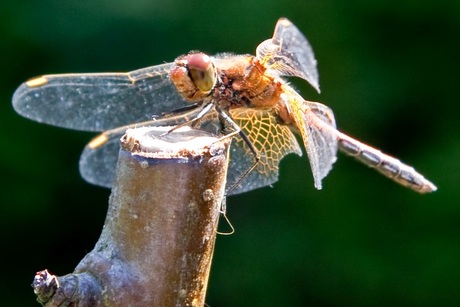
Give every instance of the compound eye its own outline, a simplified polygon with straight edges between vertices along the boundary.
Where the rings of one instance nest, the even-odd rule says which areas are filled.
[[[216,69],[211,59],[208,55],[201,53],[197,53],[189,56],[187,60],[187,66],[192,80],[196,87],[200,90],[204,92],[209,92],[214,86],[216,82]]]

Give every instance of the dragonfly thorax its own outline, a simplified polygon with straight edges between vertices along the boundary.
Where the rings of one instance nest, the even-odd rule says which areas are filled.
[[[237,57],[225,58],[217,60],[217,66],[219,79],[215,89],[213,95],[217,100],[227,100],[231,108],[240,107],[273,107],[278,103],[281,93],[281,80],[271,76],[266,73],[266,69],[262,66],[257,58],[253,56],[239,56]]]

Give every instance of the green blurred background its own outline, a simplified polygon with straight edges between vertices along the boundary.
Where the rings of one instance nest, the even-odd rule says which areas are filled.
[[[209,306],[388,306],[460,305],[460,190],[459,85],[460,1],[384,1],[294,0],[272,1],[250,0],[218,1],[160,0],[62,1],[55,0],[29,1],[2,0],[0,13],[0,126],[2,131],[0,156],[1,188],[0,224],[2,277],[0,281],[1,306],[38,306],[30,285],[36,271],[46,268],[59,276],[71,272],[83,256],[93,248],[103,226],[109,190],[89,185],[80,178],[78,171],[79,154],[92,134],[61,129],[32,122],[15,114],[11,106],[11,97],[16,87],[28,78],[47,73],[127,71],[169,61],[190,50],[199,50],[212,54],[221,52],[252,53],[260,42],[270,37],[277,19],[283,15],[292,20],[310,40],[318,60],[322,93],[318,95],[303,82],[294,82],[306,99],[320,101],[333,108],[340,129],[409,163],[438,185],[439,191],[430,195],[420,195],[393,183],[342,154],[319,192],[314,190],[307,157],[289,156],[282,161],[280,181],[272,187],[228,198],[228,214],[236,229],[235,235],[218,237],[207,299]]]

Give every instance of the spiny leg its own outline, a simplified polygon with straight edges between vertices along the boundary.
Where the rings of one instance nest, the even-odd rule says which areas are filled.
[[[195,122],[200,120],[202,118],[208,113],[210,112],[214,105],[211,103],[207,103],[209,104],[204,105],[201,110],[195,117],[175,126],[166,132],[159,136],[163,136],[168,134],[180,128],[191,124]]]
[[[178,115],[179,114],[188,112],[193,110],[199,107],[199,105],[195,103],[194,104],[190,104],[184,107],[178,108],[168,112],[163,112],[162,114],[158,115],[154,115],[151,117],[155,120],[159,119],[163,119]]]
[[[247,145],[254,157],[254,162],[245,172],[241,174],[239,178],[226,189],[225,195],[228,195],[232,190],[236,188],[241,181],[252,171],[256,168],[261,159],[259,154],[257,150],[246,134],[241,129],[226,112],[217,107],[216,109],[218,113],[225,123],[229,124],[233,131],[223,136],[219,141],[226,138],[233,137],[238,134]]]
[[[220,208],[219,212],[224,218],[227,224],[230,228],[230,231],[223,232],[219,231],[215,231],[218,233],[216,234],[225,235],[230,235],[234,233],[235,232],[235,228],[234,227],[230,221],[226,214],[226,196],[224,195],[221,205],[221,210]]]

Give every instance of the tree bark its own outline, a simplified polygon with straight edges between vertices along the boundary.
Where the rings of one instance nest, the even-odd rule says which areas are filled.
[[[122,141],[117,168],[117,176],[110,196],[108,213],[101,236],[95,247],[78,265],[73,273],[62,277],[55,277],[46,271],[38,272],[34,283],[34,288],[40,302],[46,306],[203,306],[213,252],[220,209],[224,196],[228,155],[229,140],[220,141],[201,131],[184,128],[159,137],[166,130],[158,128],[152,132],[139,129],[128,130]]]

